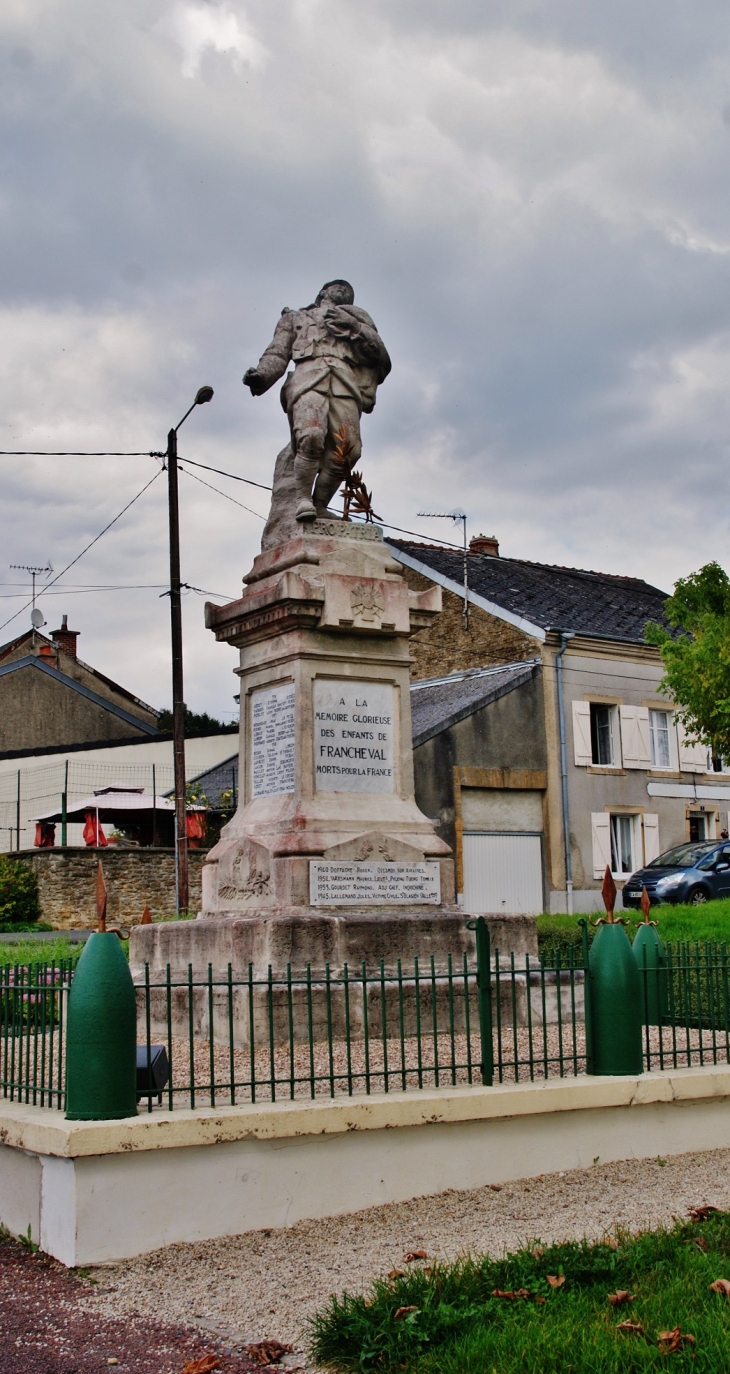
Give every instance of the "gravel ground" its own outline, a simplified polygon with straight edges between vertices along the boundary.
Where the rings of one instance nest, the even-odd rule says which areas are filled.
[[[627,1161],[470,1191],[450,1191],[435,1197],[379,1207],[333,1219],[301,1222],[289,1228],[261,1231],[216,1241],[176,1245],[147,1256],[92,1270],[98,1286],[86,1304],[109,1317],[136,1311],[164,1323],[194,1324],[232,1345],[272,1338],[295,1345],[294,1363],[306,1360],[306,1320],[333,1292],[361,1290],[374,1278],[402,1265],[409,1249],[425,1250],[430,1258],[450,1260],[469,1252],[498,1254],[527,1240],[555,1241],[586,1236],[595,1240],[618,1226],[636,1230],[671,1222],[673,1216],[685,1217],[690,1207],[705,1203],[730,1211],[730,1153],[729,1149],[658,1160]]]
[[[311,1097],[310,1074],[315,1078],[314,1096],[346,1095],[351,1083],[353,1094],[366,1092],[365,1051],[362,1040],[352,1040],[349,1053],[345,1041],[335,1039],[330,1047],[326,1041],[315,1041],[312,1046],[276,1047],[273,1058],[277,1100]],[[419,1042],[413,1037],[386,1041],[389,1089],[393,1092],[418,1089],[419,1081],[425,1088],[480,1081],[478,1066],[481,1046],[473,1033],[470,1044],[465,1034],[440,1034],[436,1039],[424,1032],[419,1062]],[[544,1037],[541,1026],[533,1026],[532,1037],[526,1027],[503,1029],[501,1082],[515,1081],[515,1059],[519,1065],[519,1081],[530,1079],[530,1046],[532,1042],[532,1072],[535,1079],[558,1076],[561,1055],[568,1075],[585,1073],[585,1037],[582,1023],[577,1024],[575,1038],[569,1022],[561,1028],[550,1024]],[[653,1069],[687,1066],[688,1062],[700,1063],[700,1043],[706,1062],[727,1062],[729,1052],[722,1032],[651,1027],[649,1038]],[[230,1104],[230,1079],[235,1078],[237,1103],[251,1101],[251,1060],[248,1050],[216,1044],[212,1047],[212,1069],[216,1086],[214,1106]],[[176,1105],[187,1106],[191,1069],[190,1043],[175,1036],[170,1045]],[[209,1041],[198,1039],[194,1041],[192,1058],[196,1087],[195,1106],[210,1106],[211,1048]],[[272,1060],[267,1047],[255,1053],[256,1101],[270,1101]],[[370,1092],[384,1091],[382,1040],[374,1036],[368,1045],[368,1072]],[[494,1082],[501,1081],[498,1048],[495,1053]],[[435,1047],[438,1059],[438,1084],[434,1070]],[[162,1108],[167,1110],[168,1098],[164,1093]]]

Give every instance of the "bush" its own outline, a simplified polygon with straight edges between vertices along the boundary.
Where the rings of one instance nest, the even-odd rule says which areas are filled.
[[[23,863],[0,855],[0,923],[27,923],[36,922],[41,914],[36,874]]]

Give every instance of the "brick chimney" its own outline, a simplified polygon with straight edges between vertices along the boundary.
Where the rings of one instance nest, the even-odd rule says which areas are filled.
[[[76,640],[80,632],[68,629],[67,619],[67,615],[63,615],[61,628],[51,632],[52,641],[57,649],[63,651],[71,657],[75,659],[77,658]]]
[[[499,557],[499,540],[494,536],[487,536],[480,534],[470,539],[468,552],[481,554],[493,557]]]

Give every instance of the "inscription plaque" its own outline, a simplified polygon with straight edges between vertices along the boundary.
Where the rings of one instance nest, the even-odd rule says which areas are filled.
[[[295,689],[293,682],[256,690],[251,694],[251,772],[252,798],[294,792],[294,752],[295,736],[294,713]]]
[[[318,680],[314,681],[314,754],[315,786],[318,791],[337,791],[381,793],[394,791],[394,689],[386,684],[347,680]]]
[[[310,901],[312,905],[415,905],[440,903],[440,866],[434,861],[415,863],[381,862],[383,863],[310,861]]]

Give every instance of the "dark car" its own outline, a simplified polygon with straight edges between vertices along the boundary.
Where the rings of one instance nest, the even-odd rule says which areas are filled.
[[[629,878],[623,888],[622,899],[624,908],[639,908],[644,885],[653,905],[665,902],[698,905],[712,899],[730,896],[730,841],[717,842],[697,842],[685,843],[665,852]]]

